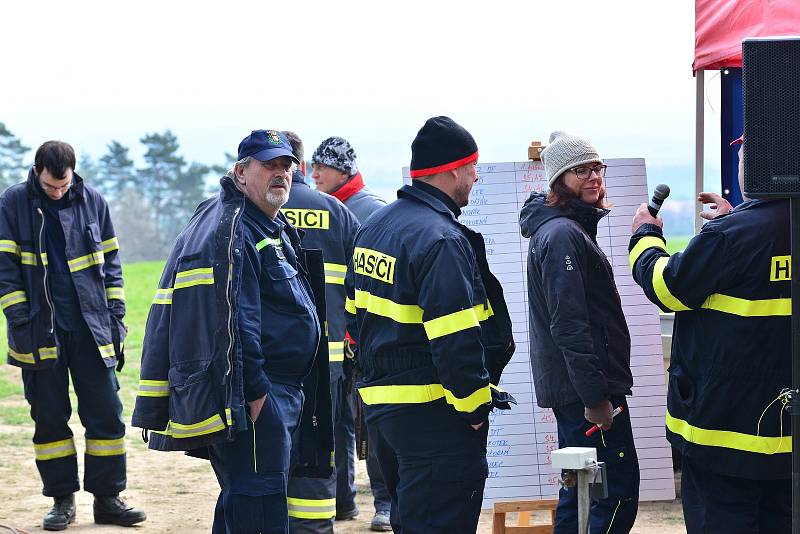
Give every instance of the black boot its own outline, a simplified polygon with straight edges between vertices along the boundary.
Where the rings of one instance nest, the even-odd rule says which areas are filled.
[[[67,529],[69,524],[75,521],[76,512],[74,494],[54,498],[54,504],[50,511],[44,517],[42,524],[44,530],[58,531]]]
[[[117,495],[113,496],[95,496],[93,507],[94,513],[94,521],[98,524],[112,524],[120,526],[130,526],[145,521],[146,517],[145,513],[141,510],[132,507],[127,504]]]

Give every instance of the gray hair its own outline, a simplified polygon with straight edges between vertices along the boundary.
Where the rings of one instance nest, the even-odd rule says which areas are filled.
[[[234,166],[229,169],[225,174],[226,177],[235,178],[235,170],[236,166],[241,166],[246,167],[255,159],[251,156],[247,156],[242,159],[236,162],[235,162]]]

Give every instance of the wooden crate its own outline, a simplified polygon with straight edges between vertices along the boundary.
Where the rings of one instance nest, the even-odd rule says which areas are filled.
[[[558,502],[557,498],[553,500],[528,500],[495,502],[493,510],[493,534],[552,534],[554,524],[555,512]],[[531,511],[550,510],[550,523],[541,525],[530,525]],[[519,518],[518,525],[510,526],[506,526],[506,513],[519,513]]]

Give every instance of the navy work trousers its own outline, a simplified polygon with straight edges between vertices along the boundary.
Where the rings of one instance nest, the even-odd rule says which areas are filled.
[[[370,421],[368,426],[370,445],[373,449],[391,499],[391,523],[395,534],[470,534],[476,531],[479,518],[485,483],[488,473],[486,454],[488,420],[479,430],[475,430],[448,405],[441,401],[408,407],[400,413]]]
[[[792,497],[791,478],[776,480],[754,480],[722,475],[708,469],[684,455],[682,461],[681,494],[687,534],[714,534],[718,533],[757,534],[779,534],[791,532],[792,523],[791,512]]]
[[[625,410],[614,418],[612,428],[607,431],[598,431],[588,438],[584,433],[593,425],[584,419],[584,407],[580,402],[552,409],[557,420],[559,447],[592,447],[597,449],[598,461],[606,462],[608,489],[608,498],[592,502],[590,513],[589,527],[590,533],[616,534],[630,532],[637,514],[640,476],[638,460],[634,443],[628,406],[625,397],[615,397],[610,399],[613,407],[623,406]],[[578,505],[577,488],[561,488],[555,519],[554,534],[574,534],[578,528]]]
[[[336,513],[341,516],[351,514],[357,507],[355,500],[356,495],[355,482],[355,434],[353,401],[355,392],[352,388],[348,391],[344,390],[345,380],[339,380],[331,386],[338,398],[335,403],[334,422],[336,482]]]
[[[77,456],[72,432],[68,424],[72,411],[69,393],[69,380],[71,376],[78,403],[78,413],[85,430],[84,489],[99,496],[115,496],[126,488],[125,425],[122,418],[122,406],[118,394],[119,385],[113,368],[106,367],[88,327],[73,331],[57,330],[59,345],[59,359],[54,367],[41,370],[22,370],[25,396],[30,405],[30,413],[35,425],[33,440],[37,465],[43,484],[43,494],[52,497],[68,495],[79,490]]]
[[[247,430],[238,433],[233,441],[210,446],[210,460],[221,488],[215,511],[212,534],[288,534],[287,484],[290,469],[292,440],[299,423],[303,402],[303,393],[298,387],[273,382],[262,409],[255,422],[249,421]]]

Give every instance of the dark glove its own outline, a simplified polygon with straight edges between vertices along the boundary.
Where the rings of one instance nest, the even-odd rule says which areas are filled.
[[[493,386],[492,385],[491,390],[492,403],[491,401],[491,407],[503,410],[507,410],[511,409],[511,404],[517,405],[516,399],[509,393]]]
[[[117,372],[121,372],[124,366],[125,361],[124,350],[124,344],[123,342],[128,330],[123,321],[112,314],[112,323],[111,327],[113,344],[117,357],[117,364],[116,368]]]
[[[348,393],[352,391],[359,374],[358,364],[354,350],[354,346],[350,344],[350,340],[346,338],[343,341],[344,350],[343,371],[344,378],[343,385],[344,391]]]

